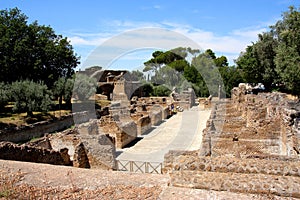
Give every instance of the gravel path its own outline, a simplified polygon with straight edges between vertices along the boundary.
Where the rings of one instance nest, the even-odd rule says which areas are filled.
[[[206,122],[210,115],[210,110],[199,109],[199,107],[194,107],[189,110],[182,112],[178,113],[158,126],[148,134],[143,136],[143,138],[133,146],[131,147],[120,150],[118,150],[120,154],[117,158],[119,160],[142,161],[145,162],[163,162],[164,156],[169,150],[195,150],[200,149],[201,144],[202,140],[202,131],[206,126]]]

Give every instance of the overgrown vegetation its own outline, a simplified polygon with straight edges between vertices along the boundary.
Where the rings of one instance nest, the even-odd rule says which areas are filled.
[[[299,22],[300,14],[300,8],[296,8],[291,6],[288,11],[283,13],[282,17],[275,25],[271,26],[269,31],[258,35],[258,41],[247,47],[245,52],[242,52],[237,61],[238,68],[241,69],[244,80],[251,83],[259,83],[261,82],[265,84],[266,88],[272,90],[277,87],[280,91],[287,91],[295,95],[300,96],[300,75],[299,71],[300,67],[300,20]]]
[[[226,56],[216,57],[214,52],[210,49],[209,49],[204,52],[200,52],[200,50],[188,48],[180,47],[165,52],[159,51],[152,52],[152,58],[144,63],[145,67],[143,71],[149,75],[149,81],[157,85],[163,85],[171,91],[175,87],[180,92],[191,86],[195,91],[197,96],[204,97],[211,95],[217,95],[218,91],[219,85],[223,86],[227,96],[230,96],[230,90],[242,80],[238,69],[233,66],[229,66]],[[161,88],[157,88],[156,90],[161,90]],[[164,94],[168,94],[165,91]],[[154,91],[156,94],[155,88]]]

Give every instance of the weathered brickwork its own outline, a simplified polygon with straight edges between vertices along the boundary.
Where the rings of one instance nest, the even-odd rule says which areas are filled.
[[[213,190],[238,192],[245,193],[268,194],[276,195],[284,197],[291,197],[300,198],[300,171],[299,130],[298,125],[300,114],[300,104],[287,98],[285,94],[279,93],[259,93],[258,95],[246,94],[246,90],[243,86],[232,90],[232,100],[220,100],[213,105],[210,118],[207,122],[207,126],[203,133],[203,140],[202,147],[199,151],[191,152],[170,151],[165,157],[163,173],[170,173],[171,181],[171,185],[180,187],[184,187]]]
[[[59,151],[56,151],[48,149],[34,147],[27,145],[19,145],[9,142],[0,142],[0,159],[9,160],[13,160],[30,162],[45,163],[59,165],[72,165],[68,154],[68,150],[64,148]]]

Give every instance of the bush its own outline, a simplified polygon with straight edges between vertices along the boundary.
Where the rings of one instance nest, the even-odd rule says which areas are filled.
[[[89,99],[93,94],[95,94],[97,86],[97,82],[95,78],[91,78],[83,74],[76,74],[76,78],[74,83],[73,94],[75,94],[81,102]]]
[[[153,90],[153,94],[151,95],[156,96],[169,96],[171,94],[171,90],[167,87],[163,85],[158,85],[160,86],[155,86]]]
[[[12,83],[11,88],[11,96],[12,98],[15,102],[13,110],[16,111],[27,112],[27,116],[33,116],[33,111],[46,112],[49,110],[52,103],[51,98],[51,94],[46,85],[42,83],[36,83],[32,81],[26,80],[24,81],[19,81]]]

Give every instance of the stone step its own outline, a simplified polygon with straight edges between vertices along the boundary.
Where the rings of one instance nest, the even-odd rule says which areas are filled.
[[[175,171],[171,173],[171,185],[177,187],[181,187],[199,189],[213,190],[220,191],[228,191],[233,192],[244,193],[276,195],[283,197],[291,197],[300,198],[300,177],[285,176],[281,176],[261,174],[252,174],[230,173],[199,171],[183,170],[185,171]]]
[[[166,170],[174,171],[183,170],[192,170],[208,172],[236,173],[255,174],[277,175],[284,176],[291,176],[300,177],[300,161],[283,160],[257,159],[253,158],[247,159],[241,159],[230,157],[203,157],[192,155],[185,155],[173,156],[169,153],[165,157],[165,166]]]

